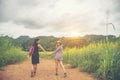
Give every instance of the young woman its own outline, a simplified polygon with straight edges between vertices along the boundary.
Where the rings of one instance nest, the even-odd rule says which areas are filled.
[[[55,67],[56,75],[58,75],[58,65],[59,63],[64,73],[64,77],[67,77],[67,74],[62,61],[63,57],[62,59],[62,53],[63,49],[61,41],[57,41],[56,44],[56,50],[53,52],[55,57],[54,56],[55,60]]]
[[[45,49],[41,46],[40,41],[39,39],[35,39],[33,44],[34,48],[34,51],[32,55],[29,55],[29,57],[32,56],[32,66],[31,77],[34,77],[36,73],[37,67],[38,62],[39,64],[39,52],[38,48],[42,49],[45,53],[46,53]]]

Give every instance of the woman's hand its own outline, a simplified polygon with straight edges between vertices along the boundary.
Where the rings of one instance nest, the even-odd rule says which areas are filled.
[[[54,55],[53,54],[53,53],[49,52],[48,56]]]
[[[29,55],[28,54],[27,59],[30,59],[31,56]]]

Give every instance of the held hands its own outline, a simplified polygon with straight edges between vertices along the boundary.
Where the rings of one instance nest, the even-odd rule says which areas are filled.
[[[48,52],[47,54],[48,56],[52,56],[54,54],[52,52]]]
[[[45,51],[43,52],[49,56],[53,54],[50,52]]]

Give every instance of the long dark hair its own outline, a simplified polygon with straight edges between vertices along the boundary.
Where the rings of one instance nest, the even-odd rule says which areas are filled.
[[[37,38],[34,40],[34,41],[33,45],[36,46],[37,46],[37,41],[41,40]]]

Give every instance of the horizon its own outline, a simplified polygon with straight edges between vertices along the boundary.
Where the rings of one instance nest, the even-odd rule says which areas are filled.
[[[105,36],[103,37],[111,36],[115,36],[116,38],[120,37],[120,36],[110,35],[112,34],[108,35],[103,35],[91,34],[85,34],[87,35],[79,36],[58,36],[48,35],[44,36],[46,35],[41,35],[32,37],[28,35],[21,35],[17,37],[15,37],[7,35],[0,35],[1,36],[5,37],[6,36],[10,37],[11,38],[16,39],[20,37],[27,37],[31,38],[44,37],[50,37],[63,38],[61,37],[70,38],[78,38],[82,37],[80,38],[87,36]]]

